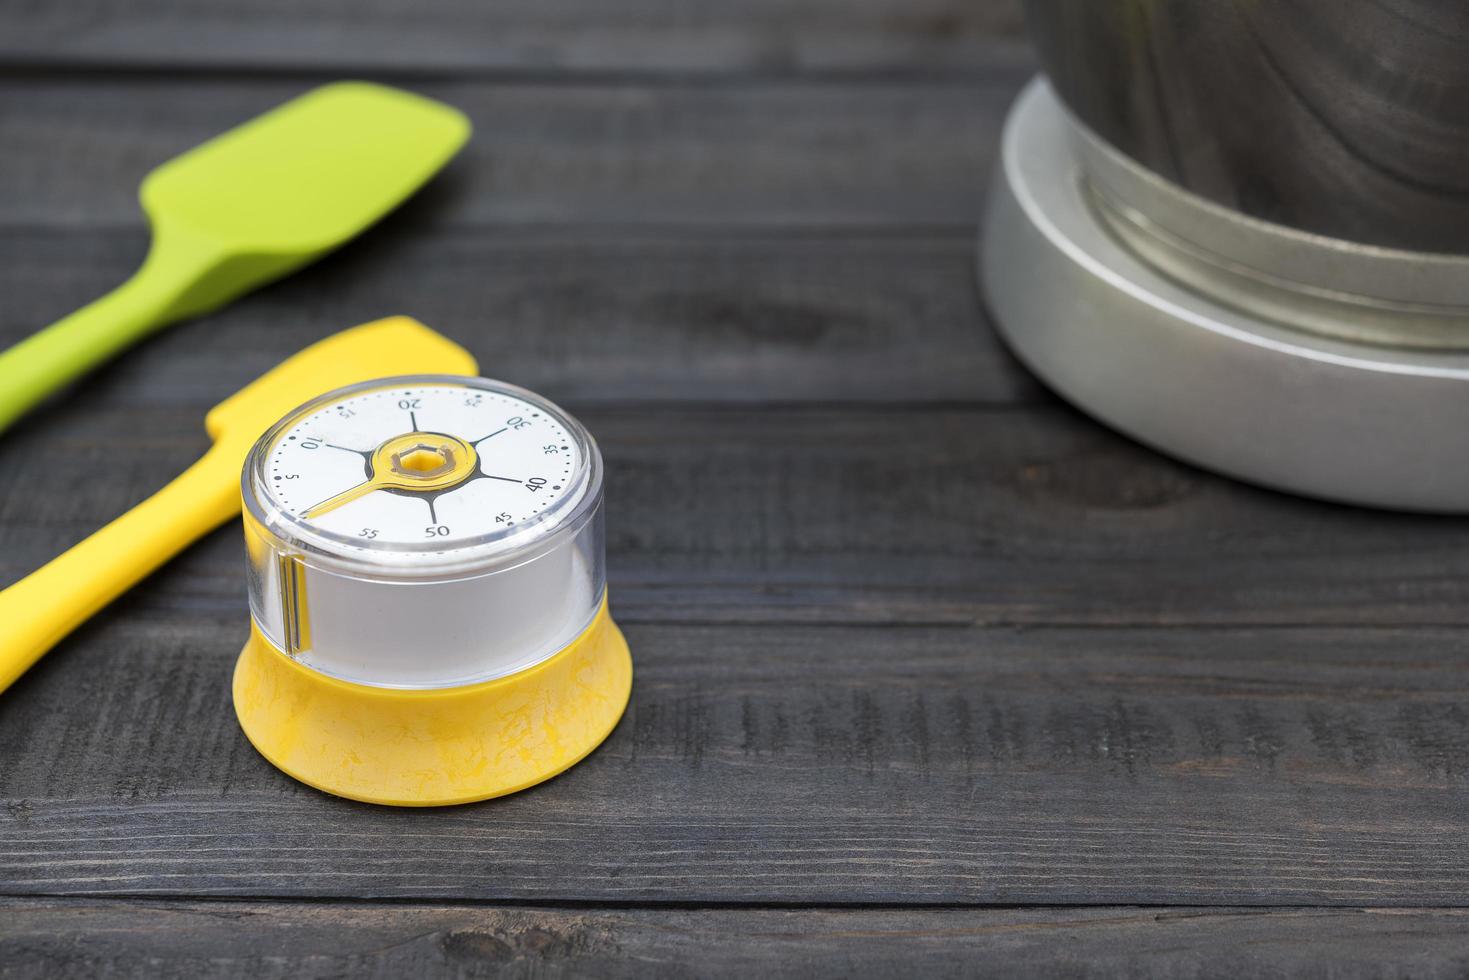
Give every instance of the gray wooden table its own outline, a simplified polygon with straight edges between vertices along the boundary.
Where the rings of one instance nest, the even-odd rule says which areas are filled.
[[[754,974],[1197,976],[1464,976],[1469,956],[1469,522],[1369,513],[1256,491],[1166,460],[1103,429],[1044,392],[996,343],[974,282],[974,235],[1005,107],[1034,68],[1013,3],[975,0],[755,0],[726,4],[580,0],[195,3],[70,1],[0,9],[0,342],[11,343],[122,279],[145,249],[135,184],[157,162],[324,79],[367,75],[459,104],[474,118],[476,140],[440,180],[371,235],[297,277],[137,348],[0,439],[0,585],[14,580],[148,494],[204,450],[204,410],[314,338],[388,313],[410,313],[471,347],[488,373],[541,391],[583,417],[607,455],[611,599],[636,656],[633,703],[607,744],[567,774],[514,798],[413,813],[343,802],[298,785],[256,756],[233,720],[227,678],[247,630],[239,529],[217,532],[78,632],[0,700],[0,976],[208,977]]]

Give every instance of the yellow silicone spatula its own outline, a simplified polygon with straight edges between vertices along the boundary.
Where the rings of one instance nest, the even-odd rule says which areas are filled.
[[[434,101],[389,87],[356,82],[327,85],[276,108],[159,166],[144,179],[139,196],[154,232],[152,246],[141,268],[118,289],[0,354],[0,431],[49,393],[166,324],[212,310],[325,254],[378,220],[437,172],[466,141],[471,127],[460,111]]]
[[[424,373],[476,375],[476,361],[466,350],[410,318],[395,316],[341,332],[298,353],[211,410],[204,424],[214,443],[204,456],[160,491],[57,558],[0,593],[0,693],[69,632],[181,550],[241,511],[240,475],[248,450],[264,431],[292,409],[327,390],[383,376]]]

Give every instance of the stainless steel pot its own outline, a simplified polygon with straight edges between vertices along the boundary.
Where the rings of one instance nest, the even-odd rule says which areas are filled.
[[[1027,16],[1045,71],[1063,102],[1091,131],[1144,167],[1204,198],[1254,217],[1309,232],[1372,245],[1432,252],[1469,253],[1469,4],[1461,0],[1026,0]]]
[[[1460,445],[1469,426],[1469,5],[1459,0],[1027,0],[1027,11],[1049,81],[1035,82],[1012,110],[987,220],[981,270],[1000,329],[1020,356],[1056,389],[1102,420],[1175,455],[1255,482],[1344,501],[1421,510],[1469,511],[1469,458]]]

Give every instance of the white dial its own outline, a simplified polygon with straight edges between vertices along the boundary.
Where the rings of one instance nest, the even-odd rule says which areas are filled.
[[[585,490],[585,452],[579,427],[545,403],[520,396],[519,390],[483,382],[404,379],[399,384],[346,392],[341,398],[314,406],[281,428],[259,458],[257,479],[277,509],[307,526],[367,551],[406,546],[412,550],[443,552],[493,539],[502,541],[551,518]]]
[[[331,392],[291,413],[257,441],[247,460],[243,484],[252,617],[262,637],[310,669],[353,682],[388,687],[427,688],[472,683],[524,669],[565,647],[592,622],[605,596],[601,463],[595,442],[579,423],[539,395],[492,380],[444,376],[386,378]]]

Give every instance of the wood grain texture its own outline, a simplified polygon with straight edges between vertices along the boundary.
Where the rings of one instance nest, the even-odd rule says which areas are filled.
[[[996,69],[977,79],[915,83],[753,80],[729,85],[477,83],[429,81],[409,87],[455,105],[472,118],[476,136],[429,191],[419,217],[442,227],[522,224],[752,227],[883,227],[925,225],[975,232],[1003,114],[1030,71],[1029,61]],[[183,87],[170,78],[20,77],[5,80],[6,108],[0,115],[0,144],[7,148],[0,191],[0,226],[106,228],[142,227],[136,199],[138,183],[149,170],[198,143],[316,85],[315,79],[200,78]]]
[[[1007,405],[1050,402],[1050,396],[1013,360],[990,328],[974,285],[974,238],[966,234],[814,235],[729,234],[678,236],[566,230],[407,230],[419,217],[411,211],[321,264],[201,321],[172,328],[100,371],[87,385],[87,406],[204,408],[323,335],[391,313],[407,312],[473,348],[488,373],[574,403],[685,402],[755,406],[762,403],[963,404]],[[0,344],[12,343],[100,294],[132,272],[146,246],[139,233],[90,233],[80,230],[0,230]]]
[[[411,5],[380,1],[344,4],[324,0],[237,0],[226,5],[208,2],[61,0],[8,10],[0,45],[0,64],[76,68],[304,70],[340,73],[373,70],[456,72],[530,71],[547,72],[667,71],[704,74],[738,72],[967,70],[1002,57],[1021,42],[1019,0],[740,0],[736,2],[625,0],[612,4],[590,0],[499,0],[491,4],[462,0],[417,0]]]
[[[1063,978],[1162,976],[1248,980],[1409,976],[1423,980],[1461,977],[1469,965],[1469,923],[1463,910],[1287,910],[1135,908],[1003,910],[620,910],[295,904],[13,900],[1,902],[0,978],[94,976],[156,980],[225,980],[231,978],[571,977],[642,978],[701,976],[832,978],[857,975],[930,978],[1035,975]]]
[[[1469,521],[1377,514],[1324,506],[1241,486],[1164,459],[1059,406],[742,408],[585,404],[565,399],[597,436],[608,464],[608,568],[621,614],[636,621],[1073,625],[1375,625],[1464,624],[1469,605]],[[203,451],[198,420],[215,397],[173,400],[144,391],[148,403],[57,405],[27,421],[0,444],[0,582],[10,582],[141,499]],[[242,562],[237,533],[217,533],[130,596],[116,615],[204,609],[221,616],[242,614]],[[26,491],[34,472],[69,490],[41,497]],[[539,386],[555,399],[562,395],[554,383]]]
[[[18,683],[0,709],[0,894],[119,894],[380,897],[496,900],[844,903],[1469,904],[1469,675],[1457,630],[1066,629],[625,625],[637,665],[632,702],[619,728],[589,759],[550,783],[496,802],[426,812],[349,804],[300,786],[259,758],[241,735],[229,705],[228,674],[246,630],[241,608],[152,609],[145,595],[129,599],[127,615],[100,617]]]
[[[330,331],[396,311],[417,315],[474,349],[489,374],[537,388],[584,417],[607,454],[612,601],[637,659],[633,704],[607,743],[572,771],[526,793],[476,806],[410,813],[337,801],[293,782],[256,756],[233,721],[227,678],[247,626],[239,530],[216,533],[79,631],[0,700],[0,940],[0,976],[891,975],[1460,976],[1469,966],[1462,910],[1469,902],[1469,680],[1459,628],[1469,619],[1469,522],[1363,513],[1255,491],[1163,459],[1063,408],[1013,363],[989,330],[972,277],[972,242],[1005,108],[1034,65],[1018,44],[1014,2],[757,0],[731,5],[572,2],[369,4],[72,2],[13,10],[0,34],[0,344],[69,311],[126,274],[146,244],[134,193],[147,169],[209,136],[341,71],[394,79],[465,108],[478,128],[471,149],[402,212],[334,258],[223,313],[149,341],[0,439],[0,586],[132,505],[198,455],[204,410],[285,356]]]

